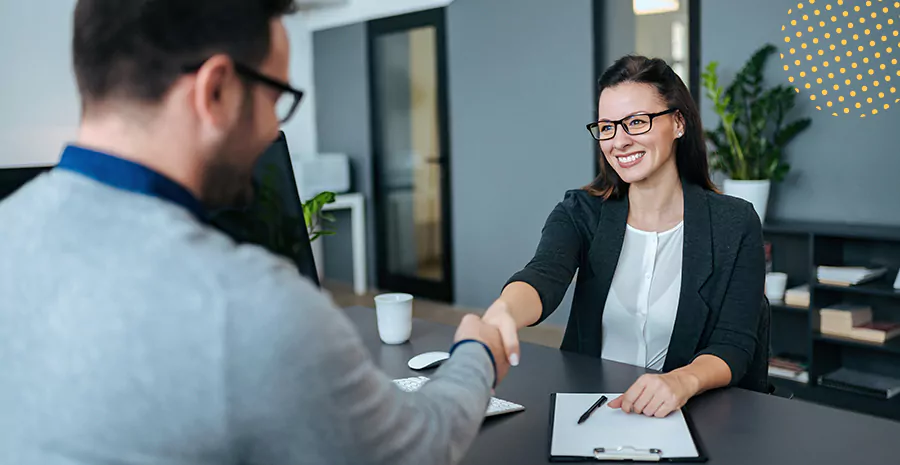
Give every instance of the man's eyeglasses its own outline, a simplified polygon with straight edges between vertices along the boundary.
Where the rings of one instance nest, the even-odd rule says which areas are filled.
[[[304,94],[302,91],[291,86],[288,83],[272,78],[261,73],[248,66],[235,62],[234,66],[237,73],[250,80],[259,82],[272,88],[280,92],[276,104],[276,114],[282,124],[289,120],[293,115],[298,107]],[[202,64],[184,67],[184,71],[190,73],[197,72],[202,66]]]
[[[677,108],[671,108],[664,111],[655,113],[634,115],[615,121],[602,121],[590,123],[586,126],[594,139],[600,141],[609,140],[615,137],[618,125],[621,125],[627,134],[632,135],[637,135],[646,133],[650,131],[652,127],[652,122],[654,118],[675,112]]]

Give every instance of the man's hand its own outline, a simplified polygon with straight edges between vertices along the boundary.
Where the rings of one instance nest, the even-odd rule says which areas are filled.
[[[467,314],[463,318],[456,332],[454,339],[455,342],[467,339],[473,339],[485,343],[491,351],[495,361],[497,372],[497,378],[496,383],[499,384],[506,375],[510,366],[505,353],[500,333],[495,327],[485,323],[481,318],[473,314]]]
[[[609,408],[621,408],[622,412],[642,414],[661,418],[684,406],[689,399],[698,393],[699,389],[697,377],[687,373],[671,372],[664,374],[646,374],[641,376],[625,393],[608,404]]]
[[[520,350],[518,336],[518,328],[515,320],[509,312],[506,302],[498,300],[488,308],[482,319],[486,323],[495,327],[499,330],[501,336],[504,349],[504,357],[513,366],[517,366],[520,359]]]

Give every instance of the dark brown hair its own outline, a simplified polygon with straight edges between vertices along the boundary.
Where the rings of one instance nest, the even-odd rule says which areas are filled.
[[[705,138],[697,106],[684,83],[664,60],[640,56],[628,55],[619,59],[602,74],[598,82],[599,95],[606,89],[627,82],[649,84],[655,87],[668,108],[676,108],[684,119],[684,135],[676,141],[676,164],[679,175],[685,182],[698,185],[708,190],[717,191],[716,187],[710,179]],[[592,183],[584,188],[593,195],[606,199],[623,197],[628,191],[628,184],[622,180],[601,153],[599,158],[600,166],[600,174]]]
[[[78,0],[74,12],[72,49],[75,74],[84,105],[114,97],[154,103],[159,101],[183,72],[185,67],[201,63],[212,55],[222,53],[247,66],[257,67],[269,53],[271,34],[270,20],[291,13],[295,10],[294,0]]]

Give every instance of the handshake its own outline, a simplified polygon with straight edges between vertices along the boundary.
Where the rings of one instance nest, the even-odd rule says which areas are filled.
[[[722,373],[719,385],[726,385],[730,377],[730,369],[723,360],[711,355],[700,355],[691,365],[662,374],[646,374],[640,377],[626,392],[609,403],[608,407],[619,409],[626,413],[642,414],[646,416],[664,417],[684,406],[689,399],[705,390],[697,373]],[[480,317],[471,314],[464,317],[457,330],[454,341],[473,339],[484,343],[491,350],[496,364],[498,384],[507,374],[511,366],[518,365],[520,352],[517,329],[525,324],[518,324],[506,301],[498,300]],[[526,321],[532,321],[538,317],[533,316]]]
[[[496,384],[500,383],[509,371],[510,367],[518,364],[519,354],[519,348],[516,324],[506,311],[501,313],[489,311],[482,317],[472,314],[468,314],[464,316],[455,334],[454,342],[468,339],[480,341],[489,348],[495,361],[497,373]]]

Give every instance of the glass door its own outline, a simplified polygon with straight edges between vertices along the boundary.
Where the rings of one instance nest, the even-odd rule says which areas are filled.
[[[368,26],[372,138],[377,236],[378,287],[383,290],[404,292],[450,303],[453,299],[450,240],[449,157],[445,72],[444,9],[438,9],[372,21]]]

